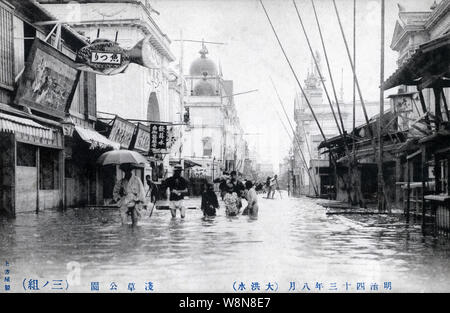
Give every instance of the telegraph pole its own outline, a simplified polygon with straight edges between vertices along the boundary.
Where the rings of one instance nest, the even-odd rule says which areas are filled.
[[[383,193],[383,145],[382,126],[382,122],[384,110],[384,92],[382,87],[384,80],[384,45],[385,29],[384,25],[385,13],[385,0],[381,0],[381,22],[380,47],[381,45],[380,54],[380,107],[378,127],[378,166],[378,210],[381,212],[385,211],[386,204],[385,201],[385,196]]]

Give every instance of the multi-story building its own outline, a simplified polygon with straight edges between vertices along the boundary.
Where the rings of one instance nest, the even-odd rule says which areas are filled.
[[[185,163],[189,162],[200,165],[192,169],[192,173],[198,176],[213,179],[219,177],[224,170],[230,171],[235,170],[243,173],[247,152],[243,129],[240,124],[233,98],[233,81],[224,79],[222,74],[214,62],[207,57],[208,51],[204,43],[200,52],[200,57],[193,61],[189,70],[189,75],[185,76],[187,86],[185,104],[189,121],[183,141],[183,158]]]
[[[180,138],[180,117],[173,115],[182,111],[177,107],[181,104],[178,73],[168,65],[176,59],[169,48],[171,42],[167,35],[163,32],[153,18],[156,13],[148,1],[101,1],[90,0],[74,2],[70,1],[63,1],[43,0],[39,2],[61,21],[68,24],[91,42],[97,39],[108,39],[117,44],[131,55],[137,55],[146,60],[141,64],[131,63],[122,73],[115,75],[96,75],[95,80],[97,91],[97,108],[99,119],[103,122],[108,122],[119,118],[123,129],[128,128],[131,132],[134,126],[141,122],[141,130],[151,122],[159,122],[169,125],[171,137]],[[170,151],[153,154],[150,162],[146,166],[141,176],[150,175],[156,183],[160,183],[169,173]],[[114,181],[120,173],[116,167],[104,168],[105,180]],[[112,184],[103,191],[110,197],[112,194]],[[98,130],[108,133],[113,133],[107,126]],[[121,148],[128,148],[132,142],[126,142]],[[141,149],[140,153],[149,154],[149,149]],[[177,126],[172,126],[172,122],[177,122]]]
[[[428,212],[434,220],[435,231],[450,232],[448,200],[450,192],[449,183],[449,128],[450,114],[447,101],[450,95],[448,79],[449,75],[450,27],[450,0],[442,0],[438,4],[436,0],[431,7],[423,11],[408,11],[406,7],[399,6],[398,18],[391,43],[391,49],[398,52],[398,69],[382,84],[385,91],[397,87],[398,91],[390,95],[400,130],[407,134],[406,141],[397,154],[397,203],[404,208],[407,217],[410,213],[422,220],[422,225],[425,229]]]
[[[429,10],[419,11],[407,11],[407,8],[400,6],[396,23],[390,46],[391,49],[398,52],[397,65],[400,67],[408,62],[410,58],[415,52],[420,45],[429,41],[439,38],[448,33],[450,26],[450,1],[446,0],[442,0],[437,4],[435,1]],[[423,92],[424,99],[427,104],[427,110],[433,110],[434,104],[434,97],[432,88],[425,88]],[[418,89],[414,86],[400,86],[403,92],[411,92],[416,93]],[[450,92],[448,87],[444,89],[447,100],[450,96]]]
[[[327,186],[331,186],[330,175],[330,167],[328,154],[322,152],[319,146],[323,139],[318,127],[308,106],[303,93],[297,93],[294,102],[294,118],[296,125],[296,135],[293,139],[294,164],[295,164],[293,172],[297,183],[297,190],[293,190],[293,194],[298,194],[315,195],[314,187],[310,181],[312,178],[320,195],[326,193]],[[339,135],[338,129],[327,99],[325,99],[321,81],[316,66],[312,65],[304,82],[304,91],[322,129],[326,138],[328,139]],[[341,88],[340,95],[339,106],[343,123],[346,131],[351,132],[353,125],[353,102],[343,102],[343,92]],[[379,106],[378,102],[372,101],[365,101],[366,110],[369,116],[373,115],[379,112]],[[355,124],[358,125],[365,122],[363,113],[360,101],[356,102],[355,117]],[[336,103],[333,100],[333,106],[339,126],[341,126]],[[320,59],[318,53],[316,53],[316,59],[320,65]],[[300,153],[299,146],[303,154],[304,162]],[[333,91],[329,90],[330,97]]]
[[[101,200],[102,181],[99,177],[95,161],[99,154],[109,149],[118,148],[116,144],[95,131],[96,115],[96,92],[95,75],[91,73],[79,72],[74,64],[76,52],[89,43],[71,28],[63,25],[56,26],[55,17],[35,1],[21,1],[9,0],[0,2],[0,104],[0,210],[12,214],[84,204]]]

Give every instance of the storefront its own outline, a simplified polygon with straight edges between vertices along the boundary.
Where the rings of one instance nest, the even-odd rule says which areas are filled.
[[[29,118],[0,112],[0,194],[2,211],[14,217],[17,213],[30,212],[36,212],[47,209],[63,207],[63,170],[64,166],[63,153],[63,137],[61,127],[44,125],[36,122]]]
[[[112,171],[105,170],[97,165],[96,161],[101,154],[107,151],[115,149],[119,149],[120,145],[110,140],[92,129],[79,126],[74,126],[73,131],[65,136],[65,203],[66,207],[82,206],[89,205],[95,205],[103,203],[104,195],[104,188],[103,179],[108,180],[108,174]]]
[[[108,134],[106,139],[114,144],[114,149],[121,149],[134,150],[140,153],[147,158],[149,162],[134,170],[133,171],[134,175],[140,178],[143,183],[145,183],[145,175],[151,175],[150,160],[154,159],[147,156],[149,149],[145,148],[150,145],[150,134],[148,129],[145,125],[141,124],[136,125],[129,121],[118,116],[116,116],[108,122],[98,122],[96,125],[96,130],[101,133]],[[113,195],[113,189],[116,181],[122,179],[124,174],[117,165],[100,166],[98,170],[99,191],[98,198],[103,200],[97,202],[97,204],[109,205],[112,201]],[[97,158],[102,154],[100,153]]]

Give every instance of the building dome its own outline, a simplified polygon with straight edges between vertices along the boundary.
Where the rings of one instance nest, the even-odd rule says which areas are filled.
[[[204,44],[203,44],[202,48],[199,52],[201,56],[195,60],[193,62],[190,67],[190,71],[189,71],[191,76],[216,76],[218,75],[218,71],[216,66],[215,63],[206,57],[206,54],[208,54],[208,50],[206,48]]]
[[[194,88],[193,93],[194,96],[215,96],[216,94],[215,87],[209,82],[204,79],[198,82],[197,82]]]

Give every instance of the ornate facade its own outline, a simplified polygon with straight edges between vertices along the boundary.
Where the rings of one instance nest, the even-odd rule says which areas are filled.
[[[207,57],[208,51],[204,44],[199,52],[200,56],[191,63],[189,74],[185,77],[187,88],[185,102],[185,106],[189,116],[189,121],[183,141],[183,155],[184,159],[192,161],[202,166],[192,169],[200,172],[200,176],[218,178],[223,170],[235,170],[243,173],[245,160],[248,156],[244,135],[234,103],[233,92],[233,81],[224,79],[216,64]]]

